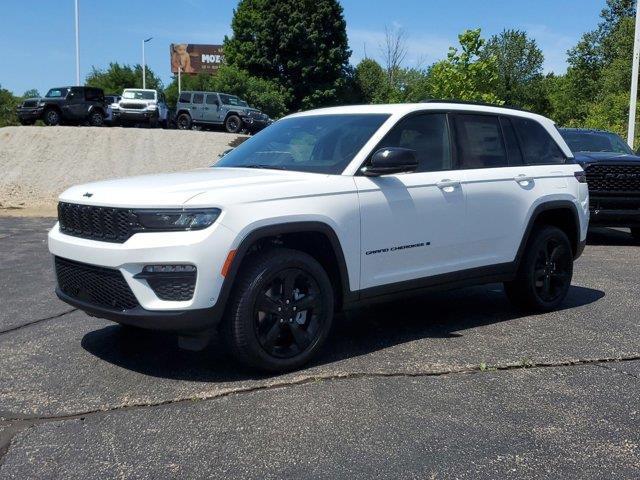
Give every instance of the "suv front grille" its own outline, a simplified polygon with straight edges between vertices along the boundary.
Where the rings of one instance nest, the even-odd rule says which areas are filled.
[[[23,104],[23,107],[28,108],[32,108],[37,107],[39,100],[35,99],[37,100],[25,100]]]
[[[86,264],[65,259],[55,256],[55,268],[58,286],[63,293],[73,298],[90,304],[109,309],[121,311],[135,308],[139,306],[138,302],[120,271],[113,269]]]
[[[135,103],[121,102],[119,107],[126,109],[132,109],[141,110],[145,108],[146,106],[145,104]]]
[[[58,218],[61,231],[66,234],[78,237],[110,242],[123,243],[142,228],[136,216],[131,209],[92,206],[59,202],[58,207]]]
[[[180,276],[164,276],[161,274],[147,277],[147,282],[159,299],[169,301],[187,301],[192,299],[196,281],[196,271],[188,274],[184,274]]]
[[[625,192],[634,192],[640,194],[640,164],[636,165],[622,165],[593,164],[586,167],[586,172],[588,187],[591,192],[614,192],[618,193]]]

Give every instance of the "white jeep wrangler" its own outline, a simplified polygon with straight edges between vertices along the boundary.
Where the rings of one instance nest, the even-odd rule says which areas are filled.
[[[119,102],[111,105],[112,114],[114,123],[125,124],[146,124],[151,127],[161,126],[167,129],[169,122],[169,109],[165,98],[164,93],[151,89],[137,89],[132,88],[124,90]]]
[[[215,166],[194,171],[97,182],[70,188],[60,196],[59,221],[49,234],[49,248],[55,259],[58,297],[92,315],[130,326],[178,332],[183,345],[193,347],[218,325],[235,357],[249,366],[274,371],[298,368],[318,353],[330,330],[334,312],[370,301],[431,288],[504,282],[506,295],[520,307],[544,311],[559,307],[570,286],[574,261],[584,249],[589,213],[586,177],[551,120],[531,113],[484,105],[442,102],[436,103],[338,107],[300,113],[283,118],[223,157]]]

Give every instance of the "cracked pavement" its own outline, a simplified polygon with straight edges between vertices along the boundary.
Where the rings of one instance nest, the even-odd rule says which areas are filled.
[[[276,376],[262,376],[236,367],[217,341],[202,352],[181,351],[172,335],[147,332],[130,333],[109,322],[89,317],[54,298],[53,275],[45,239],[52,219],[0,218],[0,478],[333,478],[637,478],[640,474],[640,295],[638,247],[624,231],[594,230],[584,255],[576,264],[573,286],[562,310],[548,314],[527,316],[510,307],[499,285],[435,293],[393,304],[382,304],[338,317],[337,324],[320,359],[302,371]]]

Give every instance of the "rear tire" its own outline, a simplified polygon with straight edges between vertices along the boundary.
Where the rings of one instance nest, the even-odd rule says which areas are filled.
[[[630,229],[632,237],[637,241],[640,241],[640,227],[634,227]]]
[[[289,371],[301,367],[317,354],[326,340],[332,325],[334,302],[332,285],[325,271],[317,261],[306,253],[284,248],[277,248],[256,254],[243,265],[233,287],[232,295],[222,325],[222,333],[234,357],[240,362],[251,368],[273,372]]]
[[[192,127],[192,120],[189,114],[185,113],[183,113],[178,116],[177,121],[177,129],[182,130],[190,130]]]
[[[91,113],[89,119],[89,124],[94,127],[100,127],[104,126],[104,116],[101,112],[97,111]]]
[[[57,110],[53,109],[49,109],[44,112],[43,119],[44,123],[49,126],[55,126],[60,125],[61,121],[61,115]]]
[[[226,119],[224,124],[225,128],[228,133],[239,133],[242,128],[242,121],[239,116],[235,115],[229,115]]]
[[[510,301],[516,306],[524,309],[544,312],[556,309],[565,299],[570,286],[573,272],[573,254],[568,237],[562,230],[551,226],[544,226],[534,231],[528,243],[517,274],[515,280],[504,283],[505,292]]]

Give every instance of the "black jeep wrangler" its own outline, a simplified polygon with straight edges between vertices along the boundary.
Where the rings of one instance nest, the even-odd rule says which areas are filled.
[[[61,87],[50,89],[43,98],[34,98],[26,99],[17,109],[17,115],[22,125],[33,125],[39,118],[47,125],[53,126],[65,123],[74,124],[88,123],[92,126],[102,126],[107,115],[107,107],[103,90],[98,88],[90,87]]]
[[[585,169],[590,197],[590,226],[629,227],[635,239],[640,240],[640,158],[616,133],[591,129],[561,128],[559,131],[575,155],[575,160]]]

